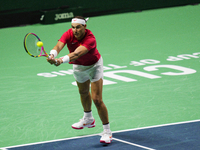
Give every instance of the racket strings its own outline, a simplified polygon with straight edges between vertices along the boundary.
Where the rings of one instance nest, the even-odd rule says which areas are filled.
[[[40,55],[41,51],[41,48],[37,46],[37,43],[39,40],[36,36],[32,34],[28,34],[25,40],[25,45],[26,49],[28,52],[29,53],[34,56],[36,56]]]

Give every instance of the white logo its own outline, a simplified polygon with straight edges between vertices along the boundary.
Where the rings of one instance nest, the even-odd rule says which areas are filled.
[[[42,15],[40,19],[42,22],[44,18],[44,15]]]
[[[103,67],[104,71],[103,75],[105,76],[103,84],[106,85],[116,84],[119,82],[133,82],[137,81],[137,77],[135,80],[134,76],[138,77],[137,76],[149,79],[158,79],[163,77],[164,76],[176,76],[193,74],[197,72],[197,71],[191,68],[176,65],[170,64],[159,64],[162,63],[158,60],[152,59],[141,59],[143,60],[136,61],[132,61],[128,64],[134,68],[128,70],[128,66],[121,66],[113,64],[106,64],[108,65]],[[200,58],[200,52],[195,52],[197,53],[189,54],[183,54],[175,56],[168,56],[167,61],[172,62],[181,61],[191,59],[195,59]],[[60,76],[73,75],[73,70],[71,69],[67,69],[69,70],[61,70],[57,72],[55,71],[48,73],[40,73],[36,74],[39,76],[48,77],[55,77]],[[144,67],[143,68],[143,71],[135,70],[135,69],[140,66]],[[152,72],[159,71],[160,68],[160,70],[159,74],[155,75],[151,73],[154,73]],[[161,69],[169,69],[172,71],[165,71]],[[76,82],[72,82],[72,85],[76,85]]]
[[[73,12],[69,12],[71,13],[67,13],[55,14],[55,21],[63,19],[73,18],[74,16]]]

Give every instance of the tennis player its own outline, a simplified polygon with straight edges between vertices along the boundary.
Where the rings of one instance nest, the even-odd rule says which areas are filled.
[[[84,115],[82,119],[78,122],[73,124],[71,128],[78,129],[82,129],[86,127],[90,128],[95,127],[95,120],[93,117],[91,109],[92,101],[93,100],[98,112],[100,118],[103,124],[103,131],[102,136],[100,140],[101,143],[111,143],[112,139],[112,133],[110,127],[107,109],[102,99],[103,75],[103,60],[97,48],[95,36],[93,34],[90,30],[86,29],[86,23],[89,18],[85,19],[81,16],[77,16],[71,20],[71,28],[62,35],[57,44],[50,52],[50,58],[47,58],[47,61],[51,64],[58,66],[65,63],[73,64],[74,77],[75,77],[78,87],[80,95],[81,101],[84,111]],[[66,43],[69,50],[69,54],[61,58],[55,58],[64,47]],[[91,94],[90,91],[90,83],[91,85]]]

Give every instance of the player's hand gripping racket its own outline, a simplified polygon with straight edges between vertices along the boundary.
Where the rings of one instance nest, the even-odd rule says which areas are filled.
[[[34,33],[30,33],[26,34],[26,35],[24,39],[24,47],[27,53],[31,56],[36,58],[39,57],[44,56],[50,58],[50,57],[46,52],[44,48],[43,44],[38,36]],[[57,64],[57,61],[56,62]]]

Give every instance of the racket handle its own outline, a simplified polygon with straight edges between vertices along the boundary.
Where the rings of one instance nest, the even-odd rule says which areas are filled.
[[[55,60],[56,62],[54,65],[56,66],[57,64],[57,60]],[[51,58],[50,54],[48,57],[49,58]]]
[[[55,60],[56,62],[54,65],[56,66],[57,64],[57,60]]]

